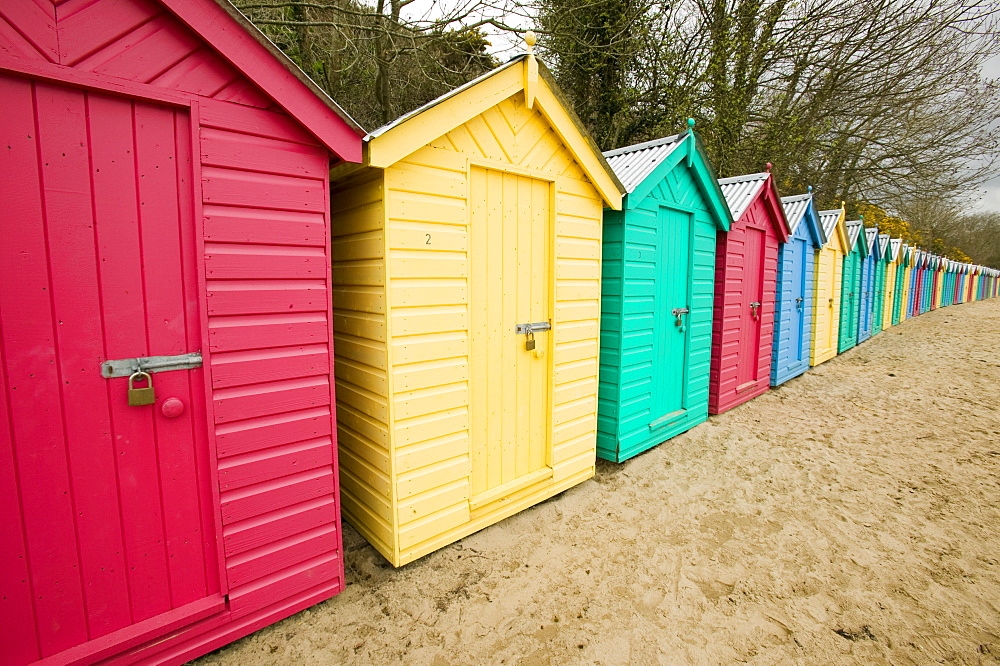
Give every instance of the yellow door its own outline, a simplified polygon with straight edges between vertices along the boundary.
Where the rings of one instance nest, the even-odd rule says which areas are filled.
[[[470,377],[471,507],[474,511],[551,476],[549,435],[551,331],[534,333],[535,350],[527,350],[528,336],[516,333],[517,324],[548,323],[552,321],[552,229],[549,182],[506,172],[472,167],[470,203]]]

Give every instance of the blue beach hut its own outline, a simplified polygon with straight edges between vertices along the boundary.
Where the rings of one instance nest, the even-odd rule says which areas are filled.
[[[779,246],[774,338],[771,375],[771,385],[776,386],[805,372],[809,368],[813,321],[813,305],[816,262],[816,252],[826,244],[827,237],[816,210],[810,186],[808,194],[781,198],[790,231],[789,240]]]
[[[866,242],[868,252],[862,263],[860,290],[857,340],[858,344],[869,339],[872,334],[874,319],[874,306],[876,298],[875,285],[878,263],[880,259],[880,245],[878,241],[878,232],[876,228],[864,229],[864,237],[858,242]]]

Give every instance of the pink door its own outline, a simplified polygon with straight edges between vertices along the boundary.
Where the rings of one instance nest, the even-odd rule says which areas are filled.
[[[766,231],[749,225],[744,231],[744,247],[743,300],[740,327],[740,341],[738,357],[737,392],[756,384],[759,378],[761,329],[763,293],[763,277]]]
[[[202,339],[192,181],[191,129],[187,111],[18,78],[0,76],[0,139],[0,211],[0,378],[5,398],[0,405],[0,561],[0,625],[5,633],[3,663],[19,664],[54,655],[58,661],[91,660],[219,610],[223,603],[208,444],[203,369],[167,371],[153,374],[157,404],[131,408],[127,403],[125,378],[104,379],[99,368],[104,360],[200,351]],[[184,412],[169,419],[161,410],[164,399],[179,398]]]

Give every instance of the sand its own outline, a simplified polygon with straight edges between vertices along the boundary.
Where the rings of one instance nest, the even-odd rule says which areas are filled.
[[[347,589],[340,595],[203,658],[196,663],[233,665],[294,664],[697,664],[1000,663],[1000,299],[943,308],[903,323],[772,391],[621,465],[599,461],[596,478],[544,503],[396,571],[356,533],[345,525]]]

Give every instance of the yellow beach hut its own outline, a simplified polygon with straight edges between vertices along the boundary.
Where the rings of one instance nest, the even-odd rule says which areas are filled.
[[[889,239],[888,252],[885,273],[885,280],[882,325],[882,330],[887,329],[893,325],[893,310],[896,303],[897,279],[897,274],[900,264],[900,256],[903,243],[902,239]]]
[[[566,105],[545,67],[529,52],[369,134],[364,141],[364,165],[331,172],[336,382],[343,515],[393,566],[401,566],[590,478],[595,472],[603,208],[621,209],[623,188],[575,115]]]
[[[816,262],[813,305],[813,318],[814,322],[810,364],[815,366],[837,355],[839,332],[842,283],[842,273],[844,257],[850,247],[845,220],[845,208],[820,211],[819,216],[827,241],[824,246],[816,251]]]

